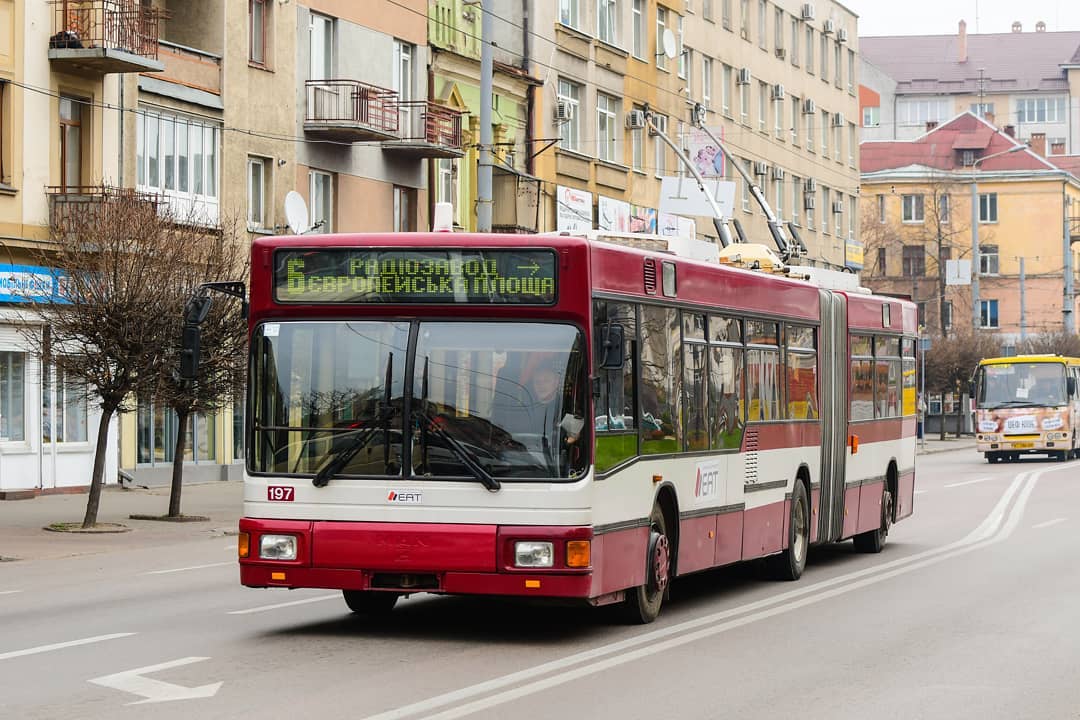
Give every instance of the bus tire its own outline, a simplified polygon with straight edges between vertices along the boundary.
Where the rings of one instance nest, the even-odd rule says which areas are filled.
[[[627,590],[622,609],[625,620],[631,624],[647,624],[652,622],[659,616],[663,602],[668,593],[671,576],[671,559],[672,547],[667,531],[667,523],[662,509],[657,503],[650,514],[649,537],[646,559],[646,575],[644,584]]]
[[[805,486],[801,479],[797,479],[792,493],[788,529],[787,546],[781,553],[766,558],[766,563],[769,573],[778,580],[793,581],[800,578],[805,568],[808,553],[810,525],[809,501]]]
[[[882,501],[881,505],[882,509],[881,525],[878,529],[866,532],[852,537],[855,550],[862,553],[869,553],[873,554],[880,553],[886,544],[887,536],[892,523],[893,511],[893,501],[892,494],[887,486],[883,489]]]
[[[347,590],[342,590],[344,598],[346,604],[351,611],[358,614],[375,617],[384,616],[390,613],[398,600],[399,594],[392,592]]]

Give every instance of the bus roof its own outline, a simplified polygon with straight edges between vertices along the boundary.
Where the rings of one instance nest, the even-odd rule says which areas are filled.
[[[1004,365],[1017,363],[1021,362],[1026,363],[1063,363],[1072,366],[1080,366],[1080,358],[1049,354],[1034,354],[1032,355],[1021,355],[1004,357],[985,358],[979,361],[979,365]]]

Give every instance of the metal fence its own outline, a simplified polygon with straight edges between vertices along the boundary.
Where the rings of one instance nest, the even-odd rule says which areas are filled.
[[[307,80],[306,85],[306,105],[305,124],[314,125],[339,126],[343,125],[363,127],[385,134],[396,134],[398,130],[398,111],[396,105],[397,93],[391,90],[353,80]]]

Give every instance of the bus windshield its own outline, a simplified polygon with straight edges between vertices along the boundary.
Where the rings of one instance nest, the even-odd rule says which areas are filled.
[[[337,458],[348,458],[335,476],[476,478],[475,463],[490,477],[501,479],[561,479],[581,477],[587,468],[586,418],[587,387],[584,341],[580,330],[566,324],[510,322],[345,321],[262,323],[253,335],[252,390],[253,422],[251,472],[278,474],[316,474]]]
[[[1006,407],[1060,406],[1067,403],[1065,366],[1061,363],[1051,362],[1018,362],[1003,364],[991,364],[980,366],[978,380],[977,407],[987,409]]]

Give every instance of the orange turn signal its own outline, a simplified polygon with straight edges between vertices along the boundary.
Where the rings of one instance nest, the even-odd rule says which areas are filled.
[[[859,444],[859,439],[858,435],[852,434],[849,439],[849,443],[851,450],[851,454],[855,454],[858,452]]]
[[[271,580],[278,581],[282,581],[286,580],[286,572],[271,572]]]
[[[567,567],[576,568],[586,568],[590,566],[591,562],[591,541],[585,540],[573,540],[567,542],[566,551],[566,563]]]
[[[241,532],[238,536],[237,550],[239,558],[245,558],[249,557],[250,551],[250,535],[245,532]]]

